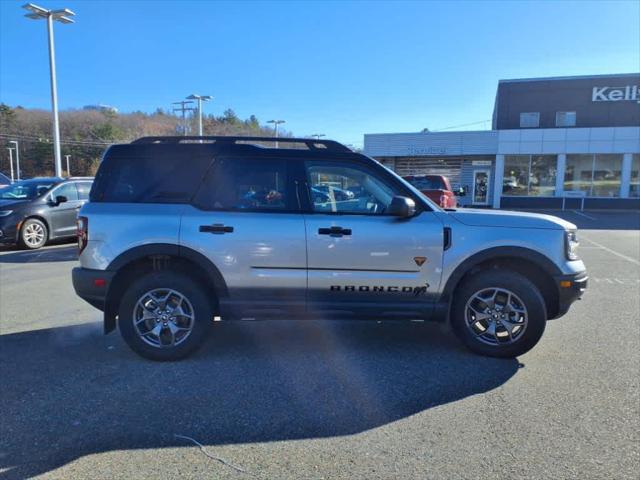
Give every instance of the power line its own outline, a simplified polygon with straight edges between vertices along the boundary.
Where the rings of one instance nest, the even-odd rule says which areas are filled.
[[[23,134],[17,135],[0,133],[0,138],[7,139],[16,139],[26,141],[36,142],[51,143],[52,139],[51,137],[41,136],[32,136]],[[119,143],[119,141],[107,142],[88,141],[74,140],[61,140],[62,145],[63,144],[81,146],[106,147],[115,143]]]
[[[432,131],[435,132],[447,130],[463,127],[476,125],[486,123],[491,121],[490,119],[486,120],[463,124],[452,126],[447,127],[434,130]]]

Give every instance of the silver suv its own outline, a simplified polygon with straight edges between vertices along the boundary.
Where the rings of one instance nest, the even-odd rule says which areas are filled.
[[[501,357],[517,356],[531,349],[541,337],[547,320],[562,316],[587,287],[585,264],[577,258],[576,226],[555,217],[528,213],[463,209],[443,211],[408,183],[378,163],[335,142],[304,139],[279,139],[281,148],[272,148],[273,138],[227,137],[150,137],[107,149],[90,193],[90,201],[82,207],[78,222],[80,267],[73,270],[73,284],[78,295],[104,312],[105,334],[118,326],[128,346],[146,358],[169,361],[187,356],[200,345],[217,321],[268,319],[427,319],[448,322],[466,347],[480,354]]]

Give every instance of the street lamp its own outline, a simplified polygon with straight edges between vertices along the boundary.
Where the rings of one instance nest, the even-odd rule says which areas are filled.
[[[281,124],[283,124],[287,122],[284,120],[270,120],[266,123],[274,124],[275,134],[275,138],[277,139],[278,137],[278,126]],[[279,145],[277,140],[276,140],[275,145],[276,148],[279,148]]]
[[[319,140],[321,137],[325,137],[327,135],[323,134],[311,134],[310,137],[314,138]]]
[[[15,145],[16,157],[16,166],[17,180],[20,180],[21,175],[19,154],[18,141],[11,141],[7,142]]]
[[[53,123],[53,137],[54,147],[55,169],[56,176],[61,177],[62,173],[59,126],[58,113],[57,91],[54,44],[53,25],[53,20],[66,24],[75,22],[70,18],[76,14],[68,9],[48,10],[31,3],[23,5],[23,8],[32,12],[25,15],[28,18],[36,20],[43,19],[47,19],[50,73]]]
[[[213,99],[213,97],[208,95],[201,96],[201,95],[192,94],[186,98],[190,100],[197,100],[198,118],[198,135],[203,136],[202,113],[202,101],[208,101]]]

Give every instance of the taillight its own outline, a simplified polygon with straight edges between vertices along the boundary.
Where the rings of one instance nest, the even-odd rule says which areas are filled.
[[[84,216],[79,216],[77,220],[77,229],[78,245],[79,253],[82,253],[87,244],[88,240],[88,218]]]

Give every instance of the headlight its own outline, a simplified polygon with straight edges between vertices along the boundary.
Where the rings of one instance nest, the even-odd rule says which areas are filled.
[[[565,234],[565,247],[566,255],[569,260],[577,260],[578,258],[577,251],[579,244],[577,237],[577,231],[566,231]]]
[[[0,211],[0,217],[6,217],[10,215],[10,214],[14,212],[11,210],[3,210],[5,211]]]

